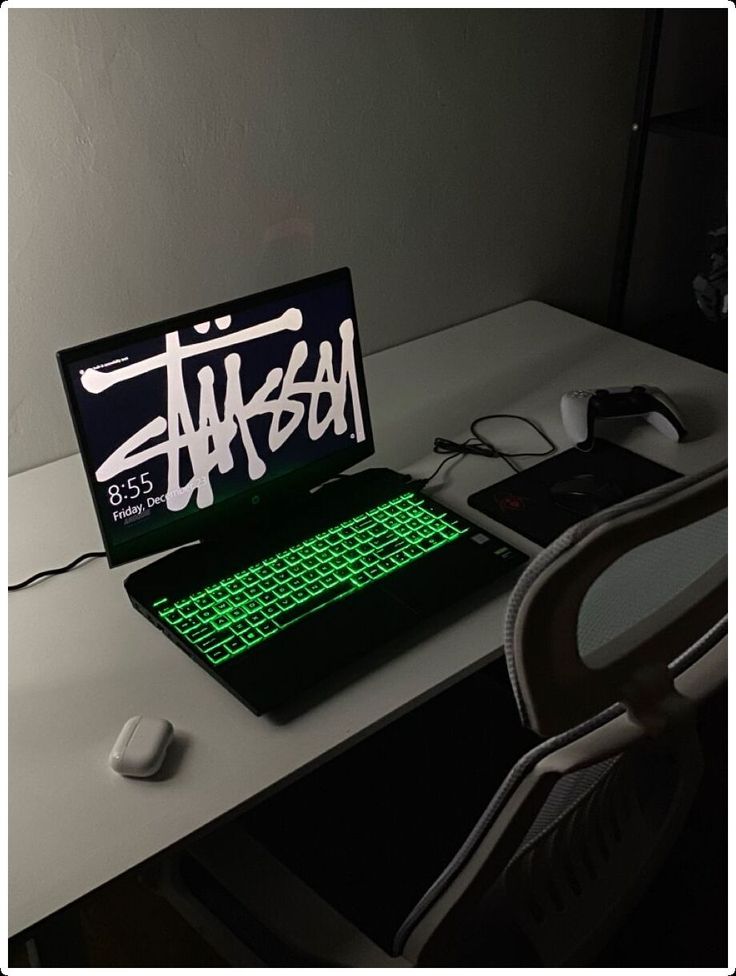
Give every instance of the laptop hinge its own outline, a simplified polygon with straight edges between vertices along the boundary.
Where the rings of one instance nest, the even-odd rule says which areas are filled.
[[[200,538],[200,544],[205,548],[225,549],[240,545],[240,540],[247,537],[257,546],[258,540],[281,535],[288,526],[292,534],[308,534],[315,530],[316,523],[327,518],[332,522],[339,522],[361,507],[369,508],[405,490],[411,482],[410,477],[387,468],[369,468],[351,474],[340,475],[314,488],[295,491],[293,487],[282,493],[275,494],[270,490],[266,499],[262,500],[256,495],[233,513],[226,523],[220,523]]]

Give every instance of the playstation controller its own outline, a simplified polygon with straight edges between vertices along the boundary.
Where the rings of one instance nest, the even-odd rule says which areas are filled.
[[[638,385],[630,387],[600,388],[593,390],[576,390],[564,394],[561,399],[561,411],[563,426],[575,445],[582,451],[591,451],[594,445],[597,420],[627,417],[642,417],[661,433],[672,440],[681,441],[687,434],[681,415],[673,402],[661,389],[651,386]]]

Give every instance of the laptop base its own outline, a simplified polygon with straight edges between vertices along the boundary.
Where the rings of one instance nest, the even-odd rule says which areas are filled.
[[[523,563],[527,557],[423,495],[411,492],[408,477],[385,469],[374,469],[335,481],[293,500],[293,519],[266,520],[261,531],[256,531],[252,516],[228,535],[181,549],[130,575],[124,585],[135,607],[256,714],[273,710],[322,678],[412,628],[438,609],[444,608]],[[199,603],[190,596],[218,595],[217,614],[227,605],[237,617],[235,590],[243,591],[243,579],[256,591],[255,575],[238,571],[267,564],[298,551],[301,540],[337,538],[336,526],[378,507],[390,512],[397,496],[429,513],[427,517],[449,527],[444,544],[426,552],[405,565],[397,562],[388,574],[374,581],[365,574],[365,585],[305,615],[279,632],[270,624],[269,637],[254,645],[238,644],[239,637],[212,649],[213,637],[206,637],[207,654],[182,631],[198,636],[197,618],[182,619],[176,606],[189,615]],[[275,601],[271,606],[272,620],[292,619],[299,606],[279,614]],[[214,622],[225,629],[229,622],[221,616]],[[238,648],[229,658],[226,647]],[[309,593],[303,591],[306,607]]]

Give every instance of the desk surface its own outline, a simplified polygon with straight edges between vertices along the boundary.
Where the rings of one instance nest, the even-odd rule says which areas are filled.
[[[314,699],[310,708],[257,719],[131,608],[121,584],[132,566],[111,570],[100,560],[9,597],[9,934],[19,931],[218,818],[309,768],[489,659],[501,647],[503,618],[511,581],[483,605],[471,607],[395,655],[380,653],[334,679],[331,696]],[[682,408],[692,435],[688,442],[675,445],[641,422],[625,422],[605,436],[687,474],[726,458],[727,376],[536,302],[527,302],[368,357],[366,371],[377,452],[371,462],[428,474],[438,459],[428,455],[435,434],[459,438],[476,415],[511,411],[537,420],[561,448],[569,446],[559,418],[559,395],[572,388],[647,383],[663,387]],[[10,578],[17,581],[44,567],[63,564],[82,551],[100,548],[100,540],[79,456],[75,455],[10,479]],[[123,722],[134,713],[162,716],[174,722],[181,743],[166,765],[169,775],[156,781],[124,780],[107,767],[107,754]],[[503,460],[468,458],[447,464],[432,491],[448,505],[531,554],[538,548],[467,507],[465,500],[472,491],[508,476]]]

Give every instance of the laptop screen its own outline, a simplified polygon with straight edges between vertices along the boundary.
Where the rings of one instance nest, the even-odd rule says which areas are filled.
[[[285,492],[312,487],[373,453],[373,445],[349,270],[344,269],[59,352],[59,362],[108,557],[111,566],[197,539],[227,522],[242,507],[283,499]]]

